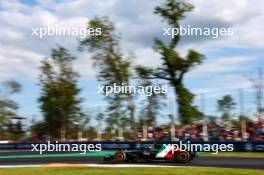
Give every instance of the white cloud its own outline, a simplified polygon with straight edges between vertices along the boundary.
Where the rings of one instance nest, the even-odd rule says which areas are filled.
[[[29,50],[26,50],[18,48],[14,46],[5,46],[0,44],[1,49],[0,52],[0,66],[1,74],[0,78],[22,77],[34,78],[35,79],[38,75],[37,67],[40,66],[40,61],[44,56]]]
[[[22,33],[18,31],[11,30],[9,29],[2,28],[1,27],[0,32],[3,38],[13,40],[20,40],[24,38],[24,37],[23,33]]]
[[[226,73],[234,71],[238,71],[243,69],[242,65],[249,62],[255,61],[258,58],[246,56],[231,56],[233,57],[228,57],[218,58],[205,63],[199,66],[190,73],[192,76],[196,76],[202,74],[221,73]]]
[[[216,0],[208,1],[198,0],[192,1],[197,8],[194,12],[190,14],[190,17],[196,19],[213,19],[223,21],[232,26],[235,30],[235,35],[219,42],[215,42],[209,41],[210,45],[214,48],[214,45],[220,49],[226,47],[234,48],[243,47],[251,48],[256,47],[264,47],[264,42],[262,42],[264,38],[262,31],[264,27],[264,23],[261,21],[264,21],[264,2],[259,0],[231,0],[233,1],[225,0]],[[191,21],[193,19],[186,19]]]
[[[85,27],[88,20],[96,15],[109,15],[117,24],[118,30],[122,32],[124,47],[126,51],[132,50],[137,57],[136,64],[141,64],[155,67],[160,65],[159,55],[153,51],[152,47],[153,43],[152,38],[156,36],[162,37],[162,32],[163,24],[158,16],[153,14],[153,9],[156,5],[161,3],[161,1],[145,1],[139,2],[131,0],[129,1],[113,0],[107,1],[96,1],[88,0],[66,1],[58,3],[52,0],[46,1],[39,1],[34,5],[26,5],[17,0],[1,1],[0,20],[0,31],[3,35],[0,39],[0,43],[6,48],[13,48],[13,50],[27,51],[48,57],[49,50],[57,44],[70,48],[74,55],[80,55],[80,60],[76,63],[81,74],[87,75],[87,71],[86,67],[91,67],[91,59],[83,59],[82,53],[78,53],[76,49],[78,45],[78,38],[70,37],[48,37],[41,40],[30,36],[32,27],[53,26],[74,27]],[[188,48],[194,48],[206,54],[215,50],[219,50],[227,48],[252,47],[263,47],[263,39],[264,35],[262,34],[264,15],[263,2],[255,0],[214,0],[210,1],[196,0],[191,0],[197,8],[187,16],[186,22],[193,22],[201,20],[205,23],[221,23],[230,25],[238,29],[236,35],[227,39],[219,40],[205,40],[197,42],[192,41],[184,44],[180,47],[180,51],[184,53]],[[218,58],[220,59],[208,58],[204,65],[199,66],[191,75],[209,72],[220,73],[231,71],[239,70],[239,65],[248,61],[254,61],[255,59],[251,57],[240,57]],[[24,58],[14,55],[13,56],[11,51],[0,57],[9,57],[8,63],[13,59],[17,61]],[[32,67],[31,63],[22,61],[25,71]],[[6,65],[1,70],[11,69],[6,66],[11,66],[2,59],[1,63]],[[6,71],[8,75],[13,74],[12,71]],[[90,70],[88,74],[95,75]]]
[[[195,7],[193,14],[193,15],[197,15],[201,17],[208,18],[212,18],[219,19],[223,20],[227,22],[233,22],[238,21],[244,18],[250,14],[251,14],[251,10],[248,6],[250,2],[251,1],[245,0],[231,0],[233,1],[225,0],[213,0],[209,1],[199,0],[192,0],[190,1]]]
[[[0,1],[0,4],[1,8],[9,10],[14,10],[12,11],[19,10],[23,10],[28,8],[28,6],[23,4],[17,0],[9,0],[7,1]]]

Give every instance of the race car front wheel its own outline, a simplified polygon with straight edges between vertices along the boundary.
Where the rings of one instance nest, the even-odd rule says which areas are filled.
[[[121,162],[125,162],[126,160],[126,154],[123,152],[117,152],[115,155],[115,161]]]
[[[191,159],[190,153],[186,151],[181,151],[177,153],[176,156],[176,161],[182,163],[186,163],[190,161]]]

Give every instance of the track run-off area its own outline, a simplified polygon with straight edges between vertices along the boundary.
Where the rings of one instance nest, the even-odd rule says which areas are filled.
[[[207,156],[205,155],[196,157],[190,162],[185,164],[170,162],[161,162],[133,163],[118,164],[116,163],[103,161],[103,153],[95,154],[94,153],[90,154],[82,155],[78,153],[65,153],[45,154],[41,155],[37,154],[33,154],[27,150],[0,150],[0,168],[17,167],[28,167],[51,166],[61,166],[74,167],[78,166],[83,167],[137,167],[198,167],[209,167],[230,168],[253,169],[259,169],[264,170],[264,157],[253,157],[247,156],[243,157],[229,156]]]

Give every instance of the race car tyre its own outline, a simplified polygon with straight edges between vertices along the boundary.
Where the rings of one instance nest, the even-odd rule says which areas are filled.
[[[177,153],[176,156],[176,161],[182,163],[186,163],[190,161],[191,159],[190,153],[186,151],[181,151]]]
[[[126,154],[123,152],[117,152],[115,155],[115,161],[119,162],[122,163],[120,162],[125,162],[126,160]]]

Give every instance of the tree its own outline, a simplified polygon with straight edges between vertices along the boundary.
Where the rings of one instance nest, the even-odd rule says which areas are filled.
[[[39,98],[40,107],[43,114],[44,120],[46,127],[46,134],[53,138],[66,138],[75,127],[76,129],[75,123],[78,123],[85,115],[81,108],[82,99],[78,97],[80,90],[78,86],[77,81],[78,74],[74,71],[72,66],[73,62],[76,58],[71,55],[68,50],[64,48],[59,46],[58,48],[52,49],[50,58],[47,58],[42,61],[40,80],[39,84],[41,88],[41,95]],[[68,131],[68,133],[65,132]]]
[[[102,126],[104,119],[104,113],[101,112],[101,111],[97,111],[99,112],[97,113],[95,119],[97,122],[97,126],[98,124],[97,129],[97,139],[103,139],[101,138],[102,136]]]
[[[87,47],[89,51],[93,53],[92,59],[94,60],[94,65],[99,69],[98,76],[98,80],[102,83],[104,87],[108,86],[112,86],[116,83],[116,86],[122,86],[126,83],[125,85],[129,85],[131,76],[130,68],[131,62],[123,56],[120,50],[119,43],[120,37],[116,34],[114,25],[108,18],[104,17],[97,17],[89,22],[88,28],[101,28],[101,35],[91,35],[84,39],[80,44],[81,51],[85,47]],[[133,133],[135,129],[135,120],[134,113],[135,109],[134,104],[134,99],[132,94],[118,93],[112,93],[105,97],[108,102],[107,112],[108,116],[106,120],[110,128],[120,128],[124,129],[130,124]]]
[[[19,108],[18,104],[14,101],[10,99],[10,96],[13,94],[19,93],[21,91],[21,87],[20,83],[17,82],[12,80],[10,80],[2,83],[1,82],[0,93],[0,132],[1,134],[0,139],[8,139],[9,131],[10,131],[8,127],[11,123],[10,119],[12,118],[10,117],[16,117],[17,115],[17,109]]]
[[[156,124],[158,116],[161,115],[160,112],[160,111],[165,105],[165,103],[161,101],[164,100],[166,97],[164,93],[160,93],[160,94],[153,93],[152,95],[148,96],[142,100],[142,104],[141,111],[140,113],[142,118],[141,117],[142,122],[146,124],[148,126],[153,126]]]
[[[217,100],[217,107],[218,111],[222,112],[222,118],[226,120],[230,118],[230,112],[235,109],[236,105],[236,104],[233,99],[230,95],[226,95],[221,98],[222,99]]]
[[[142,72],[137,72],[139,80],[141,81],[140,86],[147,87],[151,87],[151,91],[150,94],[152,95],[147,95],[143,100],[142,98],[142,102],[140,114],[140,120],[141,126],[144,125],[149,126],[153,126],[156,124],[156,120],[159,115],[160,115],[160,111],[165,105],[164,101],[166,98],[166,94],[164,93],[155,93],[154,88],[154,87],[158,86],[161,90],[161,84],[155,83],[151,80],[145,78],[144,74],[139,74]]]
[[[194,67],[202,63],[204,56],[194,50],[189,50],[186,57],[182,57],[175,49],[178,44],[180,40],[180,36],[181,35],[177,34],[166,43],[160,39],[155,38],[154,47],[157,52],[161,54],[162,65],[156,69],[139,66],[136,69],[150,79],[160,79],[168,81],[174,89],[178,106],[178,111],[180,119],[182,124],[192,123],[192,117],[200,117],[201,113],[197,109],[196,107],[192,105],[194,96],[185,86],[183,82],[185,74]],[[185,18],[185,13],[191,11],[194,7],[190,4],[182,1],[174,0],[167,0],[164,6],[160,6],[156,7],[154,13],[160,15],[172,28],[179,29],[180,21]]]
[[[45,137],[46,125],[45,121],[40,121],[36,122],[32,122],[30,126],[30,130],[31,136],[34,140],[41,140]]]
[[[252,87],[254,88],[256,96],[256,102],[255,100],[256,105],[256,109],[258,114],[260,114],[264,113],[264,108],[262,103],[263,103],[264,96],[263,91],[264,86],[263,81],[264,83],[263,78],[263,72],[262,68],[258,68],[257,73],[257,75],[254,75],[246,74],[246,76],[251,83],[252,83]]]
[[[98,128],[96,128],[100,130],[101,128],[100,127],[102,126],[104,119],[104,112],[103,114],[100,110],[96,115],[96,117],[95,118],[98,124]]]

